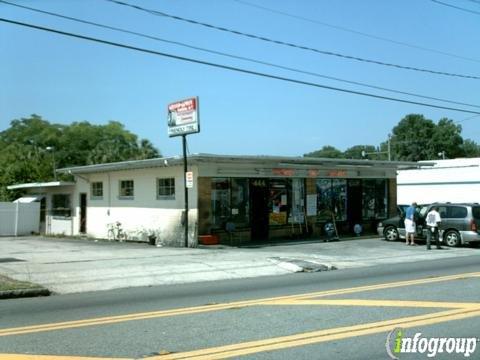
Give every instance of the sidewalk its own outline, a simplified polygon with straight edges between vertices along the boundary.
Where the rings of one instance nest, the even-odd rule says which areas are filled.
[[[44,286],[53,292],[60,294],[140,286],[170,284],[288,274],[293,272],[351,268],[378,265],[474,255],[480,256],[480,249],[468,247],[426,251],[424,246],[407,246],[402,242],[386,242],[378,238],[362,239],[324,243],[319,241],[294,241],[265,247],[239,248],[224,246],[206,246],[198,248],[164,248],[135,243],[123,243],[77,239],[46,238],[40,237],[21,237],[17,238],[0,238],[0,247],[2,251],[0,258],[0,273],[14,279],[36,283]]]

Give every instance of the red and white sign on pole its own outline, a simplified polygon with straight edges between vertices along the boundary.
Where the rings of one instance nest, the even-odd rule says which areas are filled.
[[[199,113],[199,106],[198,97],[194,97],[176,102],[168,105],[168,133],[169,137],[177,136],[200,132]]]
[[[185,184],[187,188],[193,188],[193,172],[189,171],[190,172],[186,172],[185,176],[186,184]]]

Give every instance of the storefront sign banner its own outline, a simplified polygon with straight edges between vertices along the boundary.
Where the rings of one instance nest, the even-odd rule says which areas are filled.
[[[273,168],[272,171],[273,175],[284,176],[294,176],[295,174],[295,170],[291,169]]]
[[[347,175],[347,171],[343,170],[332,170],[327,173],[327,175],[330,177],[346,177]]]

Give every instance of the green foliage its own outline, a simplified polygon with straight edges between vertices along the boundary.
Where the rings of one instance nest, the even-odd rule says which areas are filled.
[[[311,157],[332,158],[344,158],[343,153],[339,150],[332,146],[326,145],[328,146],[323,146],[322,149],[309,153],[303,155],[306,157]]]
[[[480,157],[480,146],[475,142],[469,139],[466,139],[462,145],[462,150],[466,158],[467,157]]]
[[[469,157],[480,157],[480,146],[473,141],[468,139],[464,140],[461,134],[462,128],[452,120],[447,118],[440,119],[437,124],[420,114],[409,114],[402,119],[392,130],[390,141],[390,146],[391,160],[406,161],[432,160],[442,158],[443,151],[446,158]],[[368,154],[368,158],[374,160],[388,160],[388,139],[378,147],[371,145],[356,145],[349,148],[343,152],[330,146],[325,146],[321,149],[303,156],[324,157],[358,159],[362,158],[362,149]]]
[[[148,139],[140,139],[134,134],[125,129],[121,123],[112,121],[105,125],[94,125],[87,122],[76,122],[69,125],[52,124],[35,114],[30,117],[12,121],[9,128],[0,133],[0,201],[8,201],[18,196],[18,194],[7,190],[5,186],[21,183],[48,181],[54,179],[54,163],[56,168],[120,161],[152,158],[161,156],[159,152]]]
[[[399,160],[413,161],[437,159],[441,156],[438,154],[444,152],[448,158],[453,158],[465,156],[465,152],[463,148],[463,139],[461,135],[462,126],[454,124],[452,119],[442,118],[436,125],[432,120],[426,119],[423,115],[411,114],[402,119],[399,123],[393,130],[393,134],[391,140],[392,146],[393,158]]]
[[[365,152],[367,158],[369,158],[377,160],[381,160],[383,154],[377,154],[378,150],[375,146],[371,145],[356,145],[349,148],[343,153],[343,157],[349,159],[363,159],[362,153]]]
[[[433,142],[432,136],[433,137],[435,125],[431,120],[425,119],[423,115],[415,114],[410,114],[405,117],[393,128],[392,133],[391,142],[392,150],[394,155],[393,159],[408,161],[416,161],[428,159],[431,153],[430,149]]]

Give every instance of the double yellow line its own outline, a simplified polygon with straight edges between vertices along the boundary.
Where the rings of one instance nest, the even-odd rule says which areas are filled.
[[[178,360],[182,359],[201,360],[208,360],[223,359],[268,351],[274,351],[288,348],[315,344],[323,342],[379,333],[387,333],[397,327],[406,328],[436,324],[442,322],[463,319],[480,315],[480,306],[475,309],[459,309],[444,311],[426,315],[407,317],[384,321],[310,332],[305,333],[235,344],[167,355],[145,358],[149,360]]]
[[[419,279],[364,286],[332,290],[269,298],[233,302],[175,309],[149,312],[135,313],[123,315],[104,317],[62,322],[3,329],[0,330],[0,336],[7,336],[76,328],[112,324],[125,322],[183,315],[188,315],[229,309],[241,307],[264,305],[273,305],[277,303],[330,296],[400,287],[463,279],[480,276],[480,272],[474,272],[445,276]]]
[[[342,299],[318,299],[323,297],[417,285],[471,278],[480,276],[480,272],[468,273],[379,284],[285,296],[192,307],[96,318],[4,329],[0,330],[0,336],[8,336],[75,328],[112,324],[125,322],[183,315],[188,315],[243,307],[263,305],[318,305],[386,307],[445,308],[446,310],[429,314],[395,319],[351,326],[341,327],[267,339],[172,354],[161,355],[147,358],[152,360],[194,359],[199,360],[221,359],[312,344],[389,331],[395,327],[405,328],[429,325],[443,322],[480,316],[480,303],[450,302]],[[44,357],[36,355],[30,356],[10,354],[0,354],[0,359],[16,360],[21,359],[88,359],[81,357]]]

